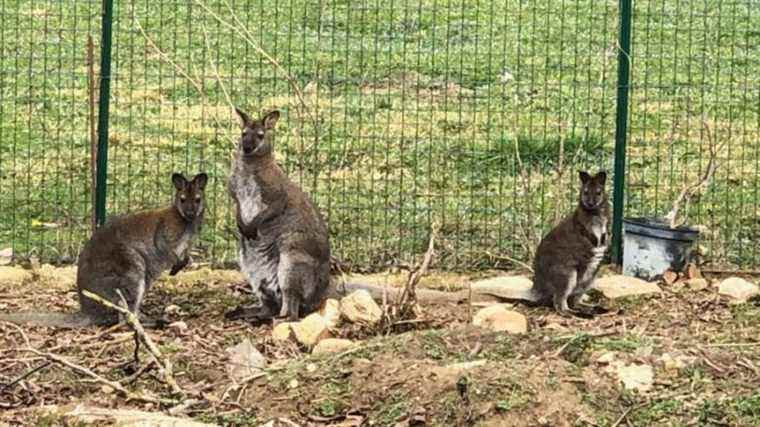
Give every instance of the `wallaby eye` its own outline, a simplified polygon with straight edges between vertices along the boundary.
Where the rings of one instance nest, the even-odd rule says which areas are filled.
[[[195,200],[198,204],[199,203],[201,202],[201,198],[200,196],[196,196]]]
[[[265,134],[264,133],[263,131],[259,131],[257,134],[258,138],[263,138]]]
[[[186,199],[186,196],[185,195],[181,195],[180,198],[180,199],[183,203]]]

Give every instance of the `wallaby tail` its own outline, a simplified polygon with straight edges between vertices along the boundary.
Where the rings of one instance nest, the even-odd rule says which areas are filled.
[[[82,328],[94,325],[95,323],[90,317],[80,312],[76,313],[53,313],[25,312],[17,312],[19,313],[0,314],[0,321],[5,321],[22,325],[33,326],[57,327],[70,328]]]

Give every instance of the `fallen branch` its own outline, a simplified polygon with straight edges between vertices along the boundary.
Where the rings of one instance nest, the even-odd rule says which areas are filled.
[[[26,351],[45,358],[50,361],[69,368],[78,373],[90,378],[96,382],[107,386],[124,396],[128,401],[132,400],[158,404],[173,404],[177,402],[169,399],[163,399],[132,392],[127,389],[120,383],[106,379],[87,368],[74,363],[57,354],[36,349],[32,346],[27,336],[19,326],[9,322],[4,322],[16,330],[22,338],[26,347],[20,350]]]
[[[523,267],[532,273],[534,273],[533,267],[530,265],[524,262],[506,255],[497,255],[487,251],[484,253],[489,257],[493,259],[501,259]]]
[[[186,394],[179,386],[176,382],[173,376],[171,362],[163,356],[158,348],[152,340],[146,333],[138,318],[135,314],[123,307],[118,306],[89,291],[86,290],[82,292],[84,296],[93,300],[108,308],[115,310],[123,315],[125,320],[132,328],[139,339],[146,347],[162,373],[165,380],[169,385],[174,393],[183,396]],[[123,297],[119,291],[119,295],[123,301]]]
[[[10,382],[0,387],[0,393],[6,389],[11,387],[27,378],[42,369],[43,369],[53,363],[49,361],[47,361],[26,372]]]
[[[472,286],[472,290],[466,289],[454,292],[441,291],[428,289],[417,289],[415,292],[418,303],[435,304],[459,304],[468,303],[471,294],[472,303],[491,303],[507,301],[517,301],[536,302],[537,298],[528,290],[514,287],[487,285],[489,286]],[[328,289],[328,298],[334,298],[339,299],[357,290],[367,291],[376,301],[382,302],[385,294],[387,299],[400,299],[403,289],[391,287],[386,288],[381,285],[366,283],[348,282],[339,287],[331,283]]]

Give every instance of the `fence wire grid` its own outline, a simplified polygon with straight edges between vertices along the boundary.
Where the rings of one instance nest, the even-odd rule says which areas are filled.
[[[425,250],[431,227],[440,227],[436,266],[443,269],[507,268],[530,258],[540,236],[572,209],[576,199],[577,169],[612,170],[616,109],[619,8],[618,1],[480,0],[268,1],[258,0],[134,0],[114,3],[107,206],[109,215],[166,205],[172,195],[171,172],[208,172],[207,213],[195,258],[221,265],[236,260],[235,228],[226,186],[230,157],[238,131],[232,104],[257,114],[276,108],[284,113],[277,126],[277,158],[290,176],[310,193],[328,221],[334,254],[356,268],[369,270],[412,261]],[[758,198],[760,155],[760,1],[700,1],[652,0],[633,2],[625,216],[664,215],[681,189],[698,178],[709,164],[710,147],[719,146],[716,175],[704,192],[685,207],[689,223],[702,227],[700,251],[709,263],[739,267],[758,266]],[[73,262],[91,230],[92,200],[86,48],[88,34],[100,45],[101,1],[0,1],[0,248],[12,247],[16,256],[33,256],[56,262]]]

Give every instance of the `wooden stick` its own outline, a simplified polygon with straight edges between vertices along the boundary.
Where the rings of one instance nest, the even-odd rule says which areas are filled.
[[[18,377],[12,381],[0,387],[0,392],[5,390],[7,388],[11,387],[21,381],[30,376],[36,372],[52,364],[53,363],[49,361],[47,361],[30,370]]]
[[[428,247],[421,263],[417,268],[413,269],[410,273],[405,287],[401,295],[399,304],[402,312],[411,305],[416,304],[417,300],[416,293],[416,287],[423,276],[427,273],[434,254],[435,242],[438,230],[438,225],[432,224]]]
[[[152,340],[146,333],[138,318],[135,314],[123,307],[118,306],[87,290],[83,290],[83,295],[99,303],[104,306],[117,311],[123,315],[125,320],[133,329],[140,340],[147,348],[163,375],[165,380],[169,385],[174,393],[184,396],[186,394],[179,386],[176,382],[173,376],[171,362],[163,356],[158,348]],[[126,306],[123,295],[117,290],[117,292]]]
[[[128,400],[132,400],[158,404],[172,404],[177,402],[167,399],[162,399],[131,392],[118,382],[111,381],[97,374],[85,367],[76,364],[56,354],[35,349],[31,344],[27,336],[19,326],[9,322],[5,322],[16,330],[25,342],[25,348],[23,350],[45,358],[51,361],[69,368],[78,373],[90,378],[96,382],[109,386],[122,395]]]

